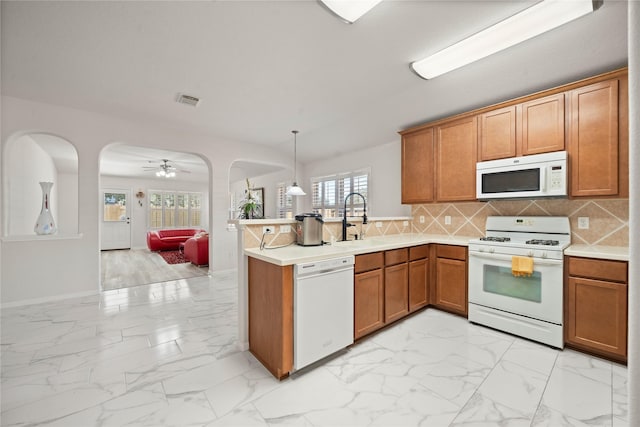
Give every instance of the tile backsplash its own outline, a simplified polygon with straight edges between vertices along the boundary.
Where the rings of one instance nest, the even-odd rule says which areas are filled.
[[[364,231],[365,238],[378,236],[408,233],[412,233],[412,225],[410,219],[371,219],[367,224],[363,225],[361,219],[357,218],[350,218],[349,222],[357,225],[348,229],[350,235],[354,233],[361,235]],[[291,226],[292,232],[279,233],[280,228],[279,225],[274,225],[275,231],[274,235],[269,235],[265,236],[266,243],[269,247],[291,244],[295,239],[294,226],[292,222]],[[246,225],[244,231],[244,248],[254,248],[259,246],[262,238],[262,228],[264,224],[258,225]],[[340,240],[342,236],[341,222],[337,221],[325,221],[323,228],[323,240],[327,242],[334,240]]]
[[[540,199],[538,200],[520,200],[424,204],[412,206],[412,231],[419,233],[477,237],[484,235],[485,225],[487,216],[569,216],[573,244],[624,246],[629,246],[629,204],[627,199]],[[578,217],[589,217],[589,229],[578,229]],[[446,216],[450,216],[450,224],[445,224]]]
[[[441,203],[413,205],[411,211],[412,219],[371,219],[368,224],[362,225],[360,219],[355,218],[348,220],[357,227],[350,227],[347,232],[361,234],[364,230],[365,238],[406,233],[418,233],[473,237],[483,236],[487,216],[569,216],[573,244],[617,246],[625,247],[629,245],[629,199],[540,199],[538,200],[517,200],[482,202]],[[280,233],[280,224],[274,224],[275,234],[265,236],[266,245],[270,247],[292,244],[295,240],[294,225],[296,221],[291,221],[291,232]],[[262,229],[267,223],[247,224],[244,228],[244,248],[254,248],[259,246],[262,238]],[[323,240],[328,242],[341,239],[341,223],[337,221],[325,221],[323,229]],[[589,217],[589,229],[578,229],[578,217]],[[446,216],[450,216],[450,224],[445,223]]]

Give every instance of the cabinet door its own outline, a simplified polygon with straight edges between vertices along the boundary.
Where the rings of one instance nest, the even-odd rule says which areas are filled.
[[[427,258],[409,262],[409,311],[412,312],[427,305],[428,303],[428,260]]]
[[[355,274],[354,279],[354,339],[357,339],[365,335],[378,329],[384,325],[384,293],[383,270],[379,269],[359,274]]]
[[[430,202],[434,200],[433,194],[434,190],[433,185],[433,178],[434,174],[433,169],[433,129],[430,128],[413,134],[403,136],[402,143],[402,203],[408,204],[417,203]]]
[[[466,268],[466,262],[464,261],[441,258],[437,258],[436,263],[436,300],[435,305],[442,309],[466,316],[467,314],[467,291]]]
[[[385,323],[392,322],[408,314],[408,263],[404,263],[385,268],[385,292],[384,304],[385,318]]]
[[[529,155],[557,151],[561,151],[565,149],[565,116],[564,93],[554,95],[526,102],[520,105],[521,113],[522,117],[521,121],[522,125],[521,139],[522,155]]]
[[[569,93],[570,101],[570,114],[569,145],[571,180],[571,196],[585,196],[618,195],[618,156],[619,152],[618,129],[618,80],[612,80],[591,85],[574,90]]]
[[[479,116],[479,160],[484,161],[503,158],[507,158],[516,156],[516,106],[512,106],[485,113]]]
[[[626,360],[627,338],[627,285],[591,279],[569,277],[568,282],[567,315],[567,324],[566,341],[592,351],[613,357],[619,360]]]
[[[475,183],[477,155],[477,118],[473,116],[436,127],[436,179],[436,201],[467,201],[476,199],[476,188]]]

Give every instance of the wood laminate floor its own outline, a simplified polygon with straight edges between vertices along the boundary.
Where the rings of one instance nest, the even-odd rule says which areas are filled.
[[[170,265],[158,254],[145,249],[133,249],[129,250],[110,250],[101,252],[101,281],[103,291],[130,287],[173,280],[204,276],[208,275],[208,267],[198,267],[190,263]]]

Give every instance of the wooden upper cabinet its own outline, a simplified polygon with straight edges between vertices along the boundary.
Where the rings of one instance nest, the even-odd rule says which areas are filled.
[[[521,125],[520,142],[521,152],[517,155],[529,155],[557,151],[561,151],[565,149],[565,94],[561,93],[522,103],[518,107],[518,115],[521,116]]]
[[[479,161],[485,161],[512,157],[516,156],[516,106],[511,106],[484,113],[479,116],[479,141],[478,145],[479,153]]]
[[[467,201],[476,199],[476,187],[475,183],[477,155],[477,120],[476,115],[440,125],[435,128],[435,139],[436,201]]]
[[[418,132],[403,136],[402,141],[402,202],[407,204],[416,203],[430,202],[434,200],[433,176],[434,157],[433,150],[434,146],[433,137],[433,129],[429,128]]]
[[[570,196],[587,196],[618,195],[618,183],[619,148],[618,129],[618,80],[609,80],[569,91],[569,112],[570,116],[569,131],[569,146],[571,179]]]

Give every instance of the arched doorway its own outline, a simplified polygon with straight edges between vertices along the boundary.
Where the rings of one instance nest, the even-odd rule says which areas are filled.
[[[195,265],[186,258],[180,247],[163,247],[161,252],[154,246],[150,249],[147,243],[147,234],[172,230],[170,233],[210,231],[209,217],[210,199],[209,181],[210,173],[208,164],[199,156],[194,154],[118,143],[104,147],[100,157],[100,211],[101,287],[105,290],[122,288],[199,276],[208,274],[207,263]]]

